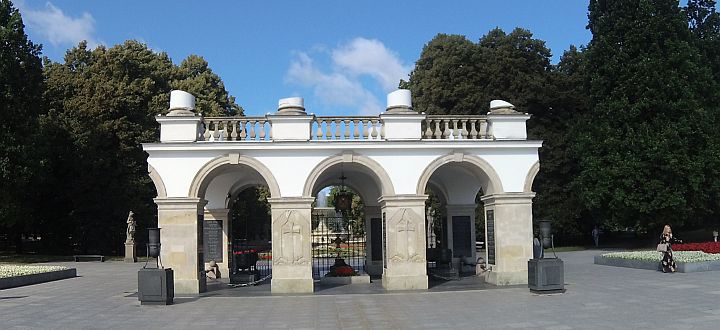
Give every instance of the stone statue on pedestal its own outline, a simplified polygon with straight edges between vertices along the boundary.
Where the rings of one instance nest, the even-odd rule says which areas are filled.
[[[134,214],[131,210],[126,221],[127,225],[126,235],[125,250],[125,262],[135,262],[137,261],[135,245],[135,240],[136,222],[134,218]]]
[[[126,239],[126,243],[134,243],[134,238],[135,232],[136,222],[134,219],[134,212],[130,211],[126,222],[127,224]]]

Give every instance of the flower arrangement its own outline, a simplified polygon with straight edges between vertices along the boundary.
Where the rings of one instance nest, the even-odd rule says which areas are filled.
[[[0,278],[5,278],[28,275],[44,273],[70,269],[68,267],[60,266],[29,265],[0,265]]]
[[[357,273],[351,266],[347,265],[343,265],[341,266],[333,267],[330,271],[326,276],[331,277],[338,277],[355,276],[358,274]]]
[[[720,242],[705,242],[703,243],[696,243],[674,244],[672,246],[673,251],[701,251],[707,253],[716,254],[720,254]]]
[[[655,251],[633,251],[631,252],[616,252],[603,254],[602,256],[608,258],[613,258],[634,260],[659,261],[662,259],[662,253]],[[674,251],[673,255],[676,261],[685,263],[694,262],[713,261],[720,260],[720,254],[711,254],[700,251]]]

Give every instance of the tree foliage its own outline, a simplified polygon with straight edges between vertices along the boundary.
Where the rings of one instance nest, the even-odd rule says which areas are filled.
[[[582,205],[590,211],[595,219],[622,226],[646,228],[672,222],[677,225],[696,223],[710,215],[712,200],[704,186],[708,182],[706,153],[712,128],[709,110],[704,106],[702,98],[710,93],[715,84],[709,69],[692,41],[687,19],[674,0],[652,0],[618,1],[592,0],[589,7],[589,25],[593,38],[586,50],[590,109],[575,128],[573,151],[579,160],[580,173],[573,184]]]
[[[28,40],[19,11],[7,0],[0,0],[0,115],[4,118],[0,122],[0,188],[0,229],[4,228],[19,242],[20,235],[31,220],[33,215],[27,197],[31,192],[30,180],[37,171],[37,167],[34,161],[35,152],[31,147],[36,135],[37,117],[42,110],[38,101],[41,97],[43,81],[40,55],[41,47]],[[15,244],[20,249],[22,244]]]
[[[84,42],[66,52],[64,63],[47,62],[45,66],[46,87],[44,97],[48,113],[41,118],[44,143],[39,146],[46,158],[48,176],[40,176],[38,200],[49,200],[53,207],[44,209],[43,227],[52,229],[44,236],[57,239],[70,238],[70,243],[84,250],[107,250],[121,247],[127,211],[134,210],[140,226],[154,223],[155,207],[151,201],[156,193],[147,173],[146,155],[140,144],[157,140],[159,129],[154,117],[166,111],[170,90],[181,88],[194,92],[198,95],[197,110],[207,116],[241,114],[242,110],[228,94],[218,76],[210,70],[206,61],[199,56],[190,56],[179,66],[174,65],[166,53],[155,53],[144,44],[133,40],[108,48],[101,46],[91,51]]]

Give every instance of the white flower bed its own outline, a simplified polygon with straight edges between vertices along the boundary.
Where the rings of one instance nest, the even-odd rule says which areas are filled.
[[[32,265],[0,265],[0,278],[5,278],[28,275],[51,272],[70,269],[68,267],[60,266],[54,266]]]
[[[672,251],[676,262],[690,263],[694,262],[713,261],[720,260],[720,254],[710,254],[700,251]],[[608,258],[628,259],[633,260],[660,261],[662,258],[662,253],[655,251],[634,251],[632,252],[616,252],[603,254],[602,256]]]

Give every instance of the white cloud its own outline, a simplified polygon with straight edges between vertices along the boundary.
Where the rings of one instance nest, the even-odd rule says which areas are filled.
[[[394,91],[397,87],[400,79],[407,78],[410,68],[403,65],[395,52],[387,49],[383,43],[374,39],[356,38],[346,45],[332,51],[332,58],[334,63],[354,74],[366,74],[371,76],[381,83],[383,89],[387,92]]]
[[[410,69],[404,66],[396,54],[385,47],[380,41],[361,38],[356,38],[346,45],[341,46],[328,52],[320,52],[320,54],[329,54],[332,61],[331,67],[325,71],[321,70],[308,53],[298,52],[295,59],[291,63],[286,76],[286,81],[313,89],[314,96],[327,106],[344,106],[357,108],[360,114],[367,115],[376,115],[384,110],[377,96],[371,92],[369,88],[363,85],[361,78],[368,75],[372,82],[379,84],[383,91],[389,92],[395,89],[401,78],[406,78]]]
[[[94,37],[95,30],[95,21],[91,14],[85,12],[79,17],[75,18],[65,15],[62,10],[55,6],[51,2],[47,2],[44,8],[36,10],[28,7],[22,2],[18,6],[22,13],[24,21],[31,29],[35,30],[55,46],[67,44],[74,45],[85,39],[91,49],[101,43]]]

